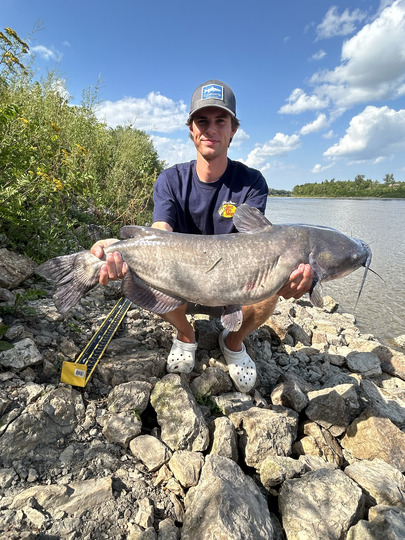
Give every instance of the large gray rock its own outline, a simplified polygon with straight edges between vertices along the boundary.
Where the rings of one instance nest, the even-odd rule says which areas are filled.
[[[151,396],[151,403],[157,414],[158,422],[161,427],[161,438],[173,451],[178,450],[183,450],[202,451],[207,449],[209,442],[209,430],[203,416],[202,412],[188,386],[179,375],[169,374],[160,380],[153,389]]]
[[[199,484],[194,488],[190,489],[185,499],[186,510],[183,523],[182,540],[210,540],[223,538],[229,540],[274,540],[275,534],[272,519],[269,512],[266,500],[252,480],[246,476],[235,462],[224,457],[213,455],[206,457]]]
[[[360,407],[355,386],[351,384],[343,384],[330,388],[326,388],[308,393],[309,404],[305,410],[307,417],[327,429],[334,436],[338,436],[345,432],[350,423],[354,420],[359,411]]]
[[[287,456],[291,454],[292,446],[297,434],[298,420],[298,415],[294,411],[280,407],[273,407],[278,410],[263,409],[258,407],[252,407],[248,411],[230,414],[230,418],[236,429],[241,431],[240,440],[240,444],[243,451],[246,464],[259,470],[262,463],[268,455],[276,455]]]
[[[341,444],[348,454],[346,454],[349,459],[351,455],[355,459],[371,460],[378,458],[398,469],[402,472],[405,471],[405,434],[388,419],[381,417],[375,417],[372,409],[367,409],[361,416],[355,419],[346,432],[345,436],[341,440]]]
[[[37,365],[41,363],[43,359],[42,355],[39,351],[35,343],[31,338],[27,337],[15,343],[11,349],[4,351],[0,351],[0,365],[8,368],[12,368],[16,370],[22,370],[28,367]]]
[[[10,251],[4,248],[0,248],[0,287],[7,289],[14,289],[29,277],[32,275],[37,264],[28,257]]]
[[[405,537],[405,514],[404,510],[397,507],[383,506],[377,506],[370,509],[370,521],[361,520],[354,526],[349,529],[346,540],[403,540]]]
[[[309,472],[300,478],[284,481],[279,494],[279,507],[282,517],[282,523],[288,540],[302,540],[306,539],[321,540],[339,540],[343,538],[352,524],[363,515],[363,501],[361,489],[340,470],[321,469],[314,472]]]
[[[393,399],[390,395],[370,380],[364,379],[361,383],[361,387],[365,394],[370,408],[372,408],[377,416],[386,417],[402,430],[405,428],[405,402],[398,397]]]
[[[405,479],[399,470],[380,460],[376,459],[372,461],[363,461],[355,463],[345,468],[344,472],[362,488],[369,506],[379,505],[398,506],[405,508]]]
[[[0,456],[4,459],[11,459],[17,456],[23,456],[38,446],[53,443],[63,436],[73,432],[78,422],[84,415],[84,407],[81,395],[70,386],[56,388],[52,390],[37,401],[27,406],[21,414],[9,425],[4,433],[0,438]]]

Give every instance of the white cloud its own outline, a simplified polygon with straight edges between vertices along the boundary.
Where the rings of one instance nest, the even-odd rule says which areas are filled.
[[[397,111],[386,106],[379,108],[372,106],[368,106],[358,115],[353,117],[344,137],[326,151],[323,156],[333,158],[342,157],[359,160],[381,160],[381,158],[405,152],[405,108]]]
[[[373,22],[364,26],[354,37],[344,43],[342,49],[342,63],[332,71],[321,71],[313,75],[311,83],[318,86],[316,95],[331,99],[337,107],[347,108],[357,103],[364,103],[370,100],[380,100],[398,97],[405,94],[405,0],[396,0],[392,5],[383,10]]]
[[[151,135],[151,139],[158,154],[160,159],[164,160],[168,166],[189,161],[196,158],[196,152],[195,147],[191,140],[175,139],[153,135]]]
[[[231,145],[232,145],[232,148],[239,147],[251,137],[241,128],[240,127],[233,138]]]
[[[305,93],[303,89],[297,88],[291,93],[288,99],[288,104],[281,107],[278,113],[291,114],[299,114],[306,111],[323,109],[328,106],[330,100],[323,98],[319,97],[315,95],[310,96]]]
[[[344,36],[353,33],[356,29],[356,23],[363,21],[366,17],[367,14],[358,9],[351,12],[347,8],[342,14],[338,15],[338,8],[335,6],[331,6],[327,12],[324,19],[317,27],[317,39],[328,38],[336,36]]]
[[[327,119],[325,114],[322,113],[318,115],[318,116],[314,121],[303,126],[300,131],[300,134],[305,135],[315,132],[317,132],[325,128],[328,124]]]
[[[279,113],[296,114],[310,110],[321,110],[328,106],[333,107],[332,113],[335,117],[354,105],[379,100],[394,99],[405,95],[405,0],[396,0],[390,5],[384,8],[371,23],[364,25],[356,35],[344,42],[341,55],[341,63],[332,70],[321,70],[313,74],[309,81],[314,89],[312,94],[297,87],[289,97],[286,104],[280,108]]]
[[[295,134],[290,136],[282,133],[277,133],[274,138],[261,145],[257,145],[248,155],[247,159],[243,161],[248,166],[262,170],[262,171],[269,167],[268,159],[271,157],[276,156],[284,155],[296,149],[300,146],[300,137]]]
[[[58,94],[63,99],[67,101],[71,100],[71,96],[67,89],[65,80],[60,78],[55,78],[52,82],[51,86],[53,91]]]
[[[39,46],[34,46],[30,48],[31,51],[37,54],[43,59],[47,61],[52,60],[56,61],[60,61],[62,59],[63,55],[62,53],[55,49],[54,48],[50,49],[42,45],[37,45]]]
[[[312,168],[311,172],[315,174],[321,173],[322,172],[328,169],[333,166],[333,163],[332,163],[328,165],[325,165],[317,164]]]
[[[116,127],[119,125],[132,125],[137,129],[167,133],[183,129],[187,129],[185,125],[187,118],[187,109],[186,104],[182,101],[176,102],[156,92],[151,92],[144,98],[127,97],[114,102],[110,101],[103,102],[96,110],[97,117],[102,121],[106,122],[109,127]]]
[[[320,50],[312,55],[311,60],[315,60],[316,61],[320,60],[326,56],[328,54],[322,49],[320,49]]]
[[[321,136],[326,139],[330,139],[336,136],[335,135],[335,134],[333,130],[331,130]]]

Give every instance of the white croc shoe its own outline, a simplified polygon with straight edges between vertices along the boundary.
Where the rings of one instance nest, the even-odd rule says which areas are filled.
[[[250,391],[254,387],[257,376],[256,367],[253,361],[247,353],[245,345],[242,342],[242,350],[237,352],[229,350],[225,345],[224,341],[229,332],[225,329],[219,336],[219,346],[229,369],[229,374],[234,383],[235,386],[240,392],[245,393]]]
[[[195,352],[197,348],[197,343],[187,343],[180,341],[176,338],[174,338],[172,347],[167,360],[166,368],[168,373],[190,373],[194,367],[195,363]]]

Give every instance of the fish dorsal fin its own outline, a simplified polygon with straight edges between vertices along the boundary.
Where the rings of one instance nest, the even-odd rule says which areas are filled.
[[[247,204],[242,204],[237,208],[235,213],[233,217],[233,222],[237,230],[244,233],[262,232],[271,229],[272,225],[270,221],[256,208],[252,207]]]

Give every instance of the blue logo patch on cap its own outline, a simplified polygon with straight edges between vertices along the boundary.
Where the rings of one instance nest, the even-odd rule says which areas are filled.
[[[209,99],[218,99],[223,101],[223,86],[215,84],[211,84],[202,87],[202,100]]]

